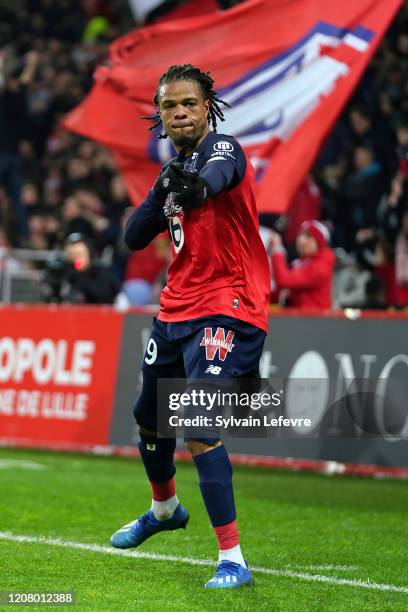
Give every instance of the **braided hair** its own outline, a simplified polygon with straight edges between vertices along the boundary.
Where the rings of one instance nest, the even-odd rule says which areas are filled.
[[[153,101],[157,108],[159,105],[159,91],[161,86],[165,83],[178,80],[187,80],[196,81],[200,86],[205,100],[209,100],[209,109],[208,122],[216,133],[217,129],[217,118],[225,122],[225,117],[220,105],[230,108],[229,104],[218,97],[218,93],[213,88],[214,81],[208,72],[203,72],[198,68],[190,64],[183,65],[172,65],[160,78],[158,83]],[[148,119],[154,123],[149,129],[150,132],[162,124],[158,109],[153,115],[144,116],[143,119]],[[158,135],[158,139],[167,138],[167,134],[162,132]]]

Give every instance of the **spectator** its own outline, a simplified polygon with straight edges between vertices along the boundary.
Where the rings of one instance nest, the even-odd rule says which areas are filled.
[[[354,144],[354,146],[371,149],[373,152],[373,156],[380,164],[387,175],[394,169],[395,163],[395,148],[396,142],[395,135],[390,126],[381,119],[377,117],[375,121],[368,110],[363,106],[358,106],[350,109],[349,118]]]
[[[47,250],[48,246],[48,242],[46,234],[46,226],[44,218],[41,214],[34,214],[30,216],[29,223],[29,244],[31,248],[38,250]]]
[[[374,157],[374,151],[367,146],[359,146],[354,151],[353,158],[354,170],[346,180],[343,188],[344,206],[344,242],[347,249],[354,248],[354,242],[353,238],[358,230],[374,225],[376,211],[382,191],[382,186],[381,167]]]
[[[357,307],[362,309],[377,310],[383,310],[387,307],[386,292],[386,288],[382,280],[375,276],[368,279],[365,289],[365,298],[363,302]]]
[[[406,198],[404,194],[405,189],[404,184],[404,180],[399,172],[391,181],[391,188],[389,194],[383,194],[376,212],[376,224],[379,232],[393,245],[400,230],[402,213]]]
[[[397,137],[398,145],[397,149],[398,165],[399,176],[403,179],[408,179],[408,122],[401,122],[397,130]]]
[[[398,301],[393,247],[391,243],[384,239],[378,237],[374,229],[368,228],[359,231],[356,236],[356,242],[357,244],[356,253],[358,261],[365,270],[371,279],[373,278],[380,281],[384,290],[385,300],[388,305],[398,305]],[[360,298],[360,302],[365,302],[364,296]],[[344,302],[349,306],[350,300]],[[366,282],[366,290],[368,285]],[[373,282],[372,287],[375,287]]]
[[[11,245],[4,227],[0,226],[0,296],[3,296],[4,292],[5,277],[9,274],[21,270],[22,266],[20,262],[13,257],[11,250]]]
[[[341,308],[350,307],[350,304],[361,304],[365,301],[367,284],[371,277],[371,273],[355,261],[354,255],[349,255],[342,249],[336,249],[337,264],[333,280],[333,308]]]
[[[28,239],[27,217],[24,204],[21,199],[21,188],[22,178],[20,157],[18,153],[19,145],[22,135],[21,127],[24,123],[27,112],[26,95],[26,87],[32,83],[39,59],[37,54],[33,52],[26,55],[26,62],[21,74],[17,74],[19,70],[19,65],[15,66],[14,71],[6,70],[6,58],[3,51],[0,55],[0,183],[3,184],[13,204],[13,210],[18,227],[19,233],[22,239]]]
[[[300,259],[296,260],[288,267],[281,237],[278,233],[273,234],[271,242],[272,274],[278,290],[289,289],[289,296],[288,305],[300,308],[318,308],[327,309],[331,307],[331,292],[333,272],[335,257],[333,251],[328,247],[329,233],[325,225],[318,221],[307,221],[302,224],[296,240],[296,246]]]
[[[399,306],[408,306],[408,210],[406,210],[403,215],[402,220],[402,228],[396,242],[396,250],[395,267],[397,290],[397,302]]]
[[[398,297],[397,290],[393,248],[391,244],[385,240],[378,240],[375,246],[374,253],[374,270],[375,276],[382,284],[384,291],[384,303],[390,306],[398,305]]]
[[[91,239],[93,235],[93,228],[91,223],[85,216],[81,202],[77,194],[73,194],[65,199],[62,212],[62,221],[61,232],[63,238],[74,233],[79,233]]]
[[[21,193],[21,199],[25,207],[28,218],[30,218],[32,215],[40,213],[42,209],[38,187],[35,183],[25,183],[22,188]]]

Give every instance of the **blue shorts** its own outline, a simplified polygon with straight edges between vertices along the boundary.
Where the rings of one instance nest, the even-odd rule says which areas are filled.
[[[189,321],[167,323],[154,319],[142,366],[143,378],[143,385],[141,393],[134,407],[134,414],[138,424],[148,430],[157,431],[157,380],[161,378],[176,378],[189,380],[202,379],[217,385],[224,379],[241,378],[259,378],[259,364],[266,336],[264,331],[248,323],[223,315],[214,315]]]

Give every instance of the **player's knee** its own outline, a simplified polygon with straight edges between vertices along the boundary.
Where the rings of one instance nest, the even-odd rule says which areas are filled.
[[[157,431],[157,412],[156,408],[157,404],[157,379],[146,372],[143,372],[143,382],[141,392],[135,403],[133,410],[133,414],[136,421],[139,426],[155,432]]]
[[[146,405],[141,395],[134,405],[133,413],[135,420],[141,430],[142,428],[147,431],[153,431],[155,436],[157,431],[157,419],[156,410],[152,410],[149,406]]]
[[[146,436],[157,437],[157,432],[153,430],[146,429],[145,427],[139,425],[139,430],[140,434]]]
[[[208,452],[221,445],[223,443],[219,440],[215,440],[211,443],[210,441],[206,442],[198,440],[189,440],[185,443],[187,447],[193,457],[203,453]]]

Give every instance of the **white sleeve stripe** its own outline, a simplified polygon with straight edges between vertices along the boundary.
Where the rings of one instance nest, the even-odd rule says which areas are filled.
[[[208,163],[212,161],[219,160],[226,160],[226,158],[222,156],[213,156],[215,157],[211,157],[206,163]]]

